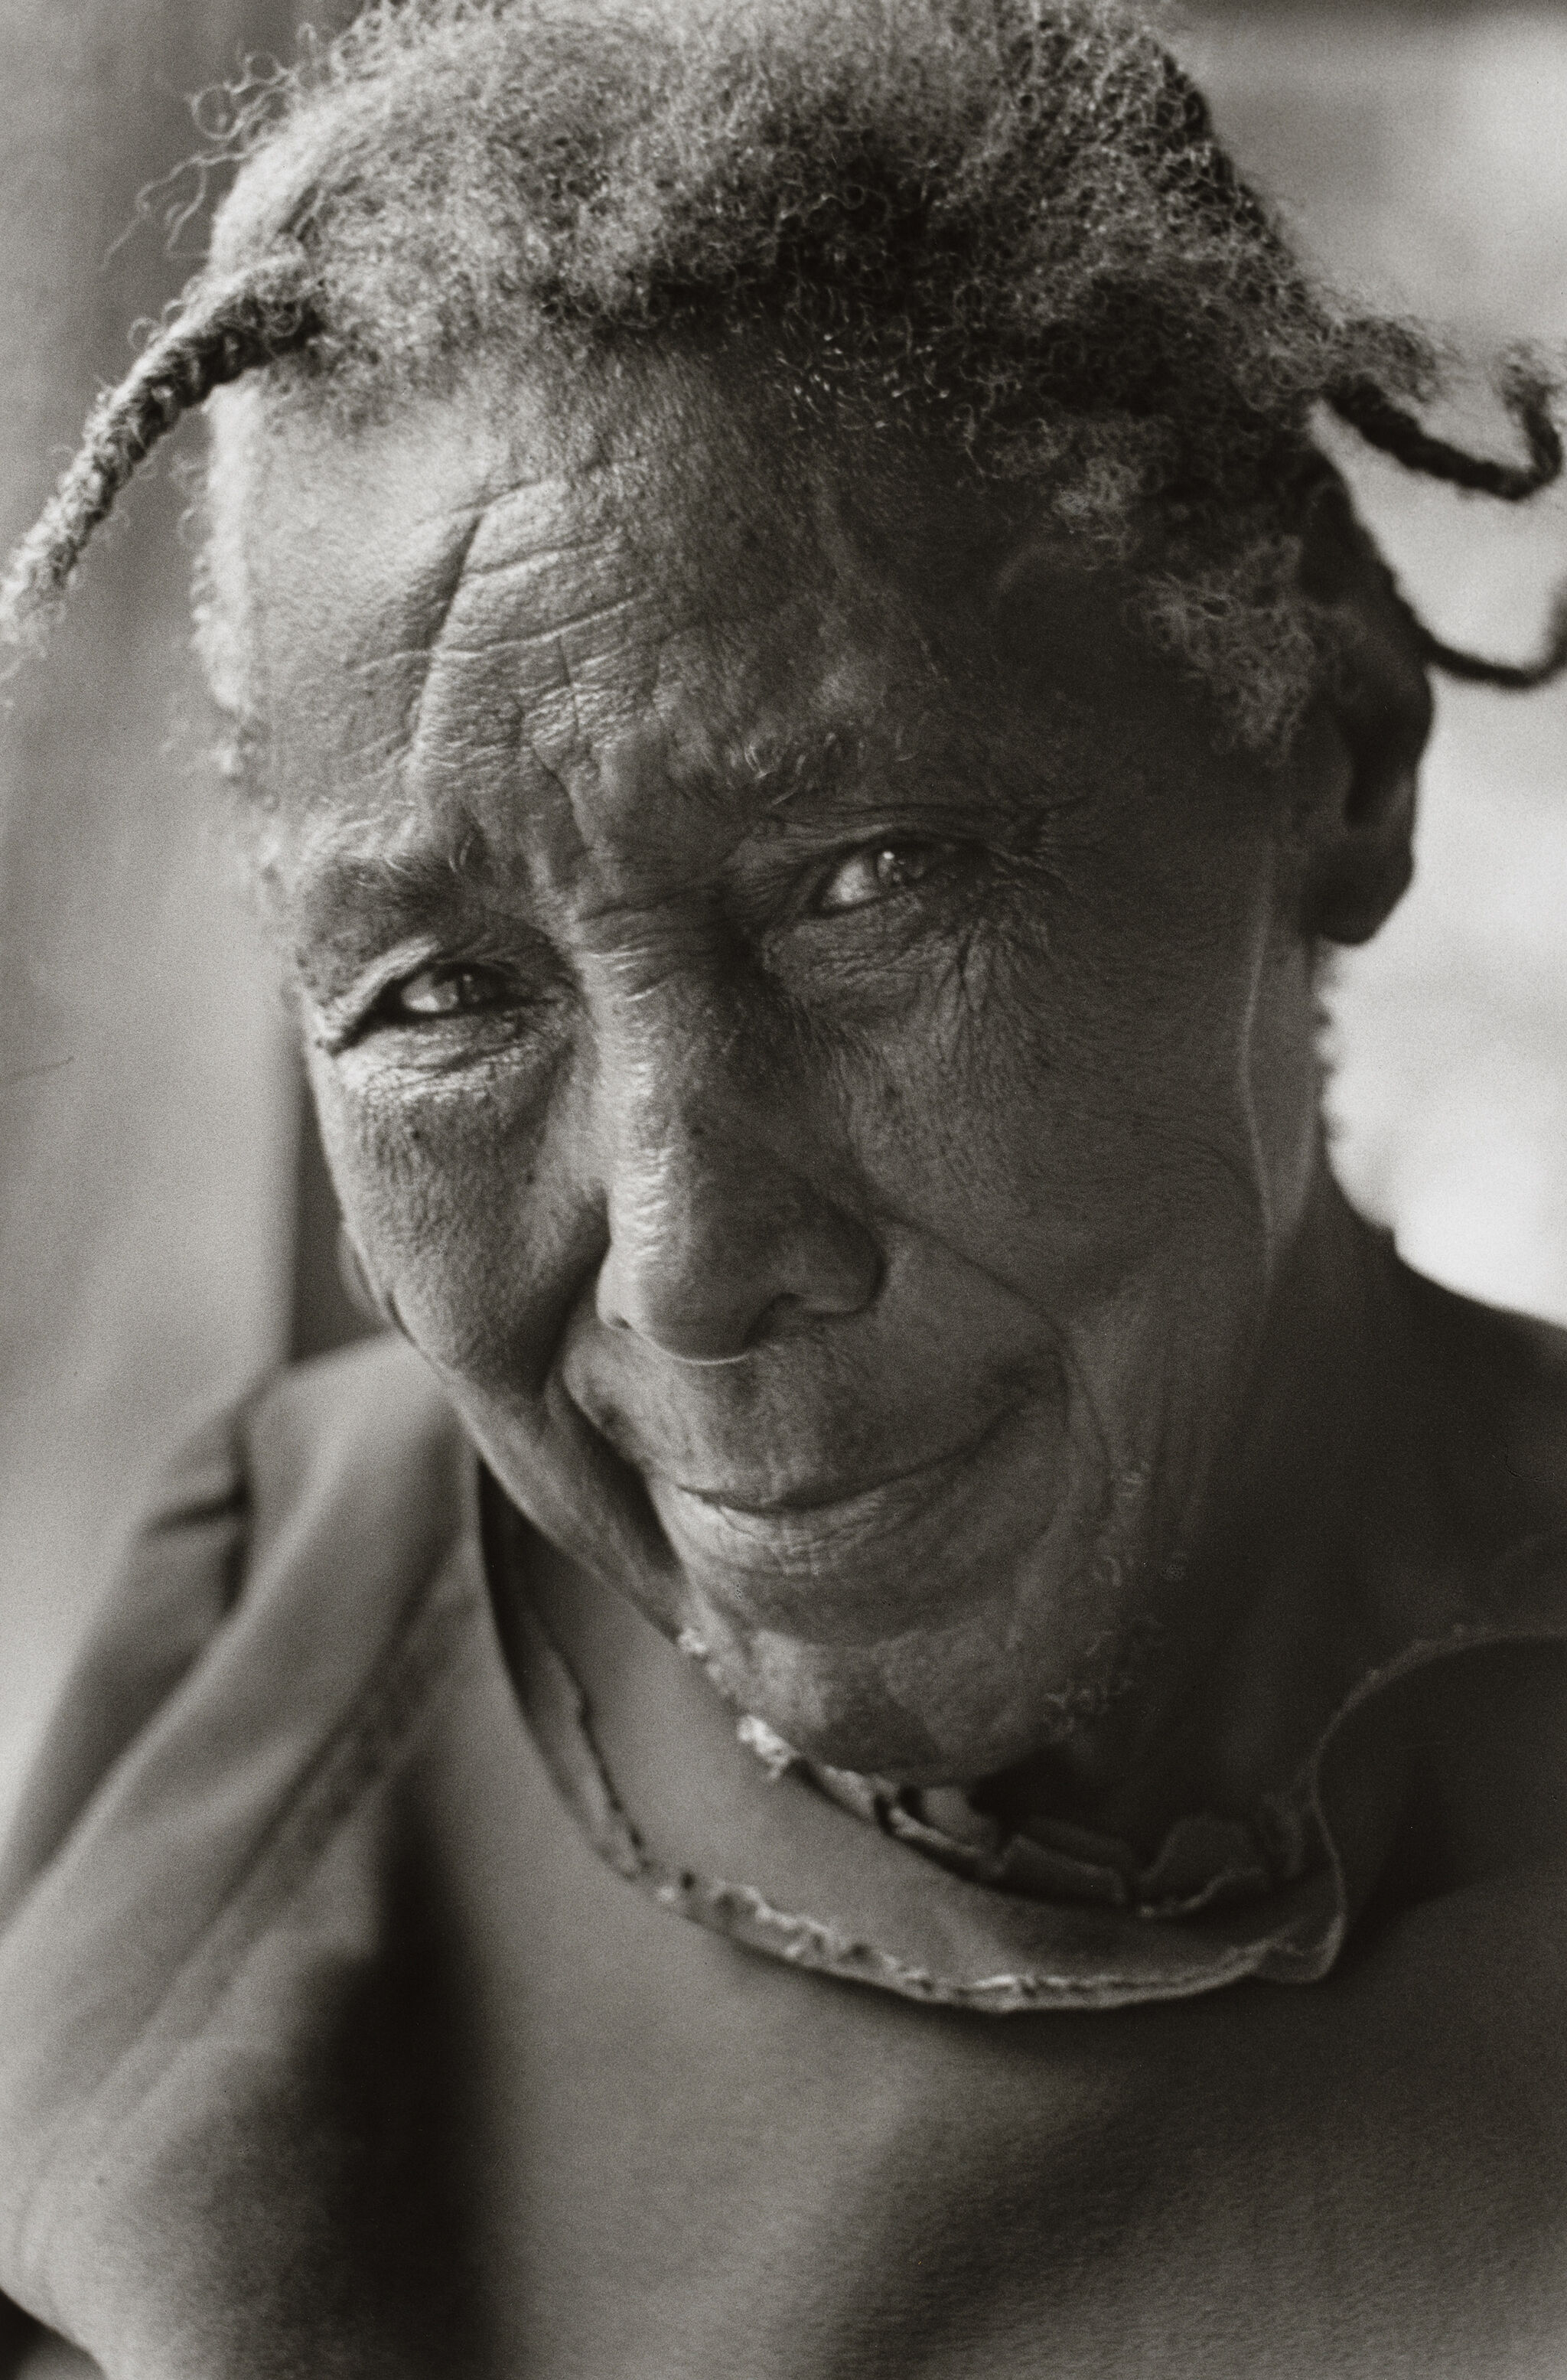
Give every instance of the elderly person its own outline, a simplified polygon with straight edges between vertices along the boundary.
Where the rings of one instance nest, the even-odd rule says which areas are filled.
[[[1215,144],[1203,103],[1148,32],[1097,0],[808,0],[765,6],[426,0],[371,11],[246,119],[208,270],[100,415],[8,585],[11,629],[29,634],[152,438],[218,388],[199,618],[259,884],[286,967],[354,1260],[396,1337],[264,1384],[179,1460],[69,1691],[14,1840],[0,1965],[0,2288],[114,2380],[387,2374],[648,2380],[1548,2374],[1567,2362],[1563,1342],[1418,1281],[1341,1199],[1322,1159],[1313,988],[1324,949],[1371,935],[1404,889],[1431,663],[1524,685],[1549,671],[1448,653],[1410,615],[1310,434],[1323,404],[1416,470],[1515,499],[1561,467],[1542,377],[1509,367],[1518,461],[1462,454],[1420,426],[1432,360],[1407,327],[1348,317],[1313,285]]]

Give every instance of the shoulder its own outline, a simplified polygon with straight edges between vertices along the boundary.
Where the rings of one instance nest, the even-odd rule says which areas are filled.
[[[1413,1553],[1434,1578],[1464,1576],[1488,1601],[1509,1584],[1567,1582],[1567,1331],[1532,1316],[1488,1305],[1438,1284],[1399,1264],[1392,1272],[1393,1306],[1380,1390],[1383,1412],[1375,1458],[1384,1475],[1384,1511],[1410,1527]],[[1567,1590],[1560,1584],[1550,1592],[1567,1619]]]
[[[134,2143],[156,2162],[161,2123],[223,2125],[281,2058],[292,2005],[323,1959],[329,1968],[359,1921],[373,1942],[403,1801],[421,1747],[451,1715],[487,1641],[475,1519],[476,1463],[436,1387],[407,1348],[382,1342],[271,1379],[198,1431],[170,1465],[65,1694],[11,1849],[12,1903],[0,1932],[0,2290],[72,2336],[55,2261],[76,2275],[66,2295],[86,2304],[94,2224],[149,2211],[127,2181]],[[297,1974],[285,1953],[324,1893],[324,1936]],[[180,2081],[206,2058],[221,2077],[205,2097]],[[238,1979],[259,1973],[249,2018],[233,2017]]]
[[[1496,1306],[1444,1286],[1400,1263],[1396,1276],[1408,1330],[1410,1358],[1441,1391],[1446,1417],[1467,1434],[1477,1433],[1507,1449],[1514,1464],[1550,1500],[1567,1508],[1567,1329],[1524,1312]]]
[[[464,1528],[467,1457],[458,1425],[423,1364],[401,1342],[386,1339],[279,1372],[202,1421],[165,1464],[69,1676],[0,1859],[0,1920],[55,1854],[109,1777],[236,1634],[273,1633],[309,1613],[311,1643],[299,1643],[292,1670],[344,1664],[343,1687],[377,1635],[374,1615],[396,1609],[437,1568]]]

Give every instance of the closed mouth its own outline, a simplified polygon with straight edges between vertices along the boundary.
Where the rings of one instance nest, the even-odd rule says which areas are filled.
[[[975,1441],[903,1470],[881,1475],[870,1480],[789,1490],[771,1498],[754,1500],[671,1479],[666,1484],[677,1492],[732,1516],[767,1520],[797,1513],[828,1516],[844,1512],[911,1483],[933,1480],[972,1457],[993,1424]]]
[[[647,1490],[667,1532],[678,1539],[694,1526],[698,1537],[726,1539],[731,1557],[743,1559],[746,1548],[789,1565],[792,1556],[813,1569],[832,1546],[880,1537],[915,1523],[976,1461],[1011,1416],[1010,1409],[994,1418],[976,1438],[924,1463],[854,1484],[806,1485],[763,1499],[687,1485],[655,1474],[647,1477]]]

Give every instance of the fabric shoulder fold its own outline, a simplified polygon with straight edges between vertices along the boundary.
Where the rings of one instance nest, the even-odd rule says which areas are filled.
[[[5,1924],[34,1878],[48,1865],[103,1781],[177,1688],[229,1614],[239,1590],[249,1524],[244,1433],[250,1399],[208,1416],[166,1465],[149,1511],[140,1522],[64,1684],[0,1854],[0,1927]]]
[[[61,2201],[80,2190],[164,2065],[206,2021],[229,1975],[309,1874],[346,1814],[399,1756],[480,1602],[470,1449],[431,1376],[407,1347],[388,1339],[282,1373],[200,1430],[175,1461],[72,1675],[6,1855],[12,1899],[0,1943],[0,2288],[46,2323],[55,2318],[45,2267]]]

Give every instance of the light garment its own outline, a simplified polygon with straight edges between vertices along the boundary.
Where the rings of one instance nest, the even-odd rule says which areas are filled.
[[[1297,1797],[1321,1851],[1278,1888],[1182,1918],[992,1890],[869,1825],[794,1772],[772,1783],[705,1682],[617,1599],[565,1653],[524,1600],[490,1598],[475,1460],[416,1358],[386,1343],[286,1376],[205,1433],[178,1465],[66,1703],[12,1851],[14,1910],[0,1941],[0,2289],[120,2380],[1476,2380],[1567,2371],[1567,1829],[1536,1805],[1561,1722],[1567,1550],[1552,1537],[1520,1544],[1456,1605],[1450,1583],[1402,1625],[1312,1759]],[[1436,1750],[1476,1815],[1463,1879],[1391,1892],[1409,1829],[1408,1782]]]

